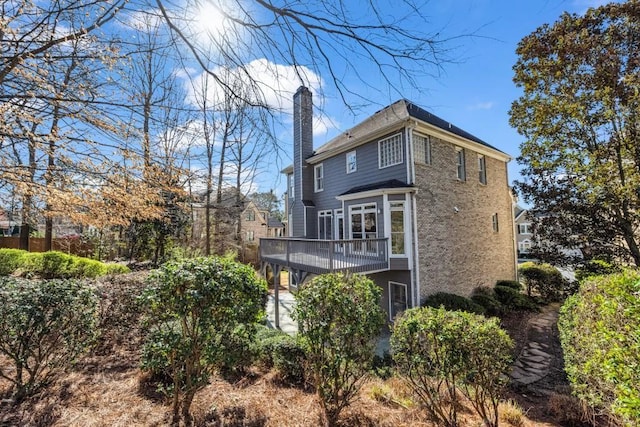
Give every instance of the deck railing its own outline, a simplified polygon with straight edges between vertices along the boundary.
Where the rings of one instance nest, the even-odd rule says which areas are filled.
[[[343,272],[364,273],[389,269],[388,244],[388,239],[325,240],[288,238],[260,238],[260,252],[261,260],[317,274],[332,272]]]

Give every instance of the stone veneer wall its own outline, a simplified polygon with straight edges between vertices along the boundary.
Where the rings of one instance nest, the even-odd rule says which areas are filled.
[[[480,184],[478,177],[478,153],[465,148],[466,181],[458,181],[456,177],[456,153],[454,145],[432,137],[432,165],[416,165],[416,184],[420,190],[416,194],[421,299],[436,292],[446,292],[469,296],[477,286],[494,286],[498,279],[516,280],[512,200],[508,183],[506,163],[486,156],[487,185]],[[493,232],[492,217],[493,213],[498,213],[499,231]]]

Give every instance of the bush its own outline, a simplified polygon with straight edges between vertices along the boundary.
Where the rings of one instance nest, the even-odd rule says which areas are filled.
[[[422,305],[435,308],[442,306],[446,309],[452,311],[463,311],[478,314],[485,314],[485,308],[469,299],[459,295],[448,293],[440,292],[429,296],[424,301]]]
[[[565,359],[565,368],[575,395],[592,406],[604,409],[618,417],[621,424],[628,425],[640,425],[640,340],[640,273],[636,271],[628,271],[618,274],[594,277],[583,283],[578,293],[568,298],[561,309],[559,323],[560,336]]]
[[[549,264],[539,264],[532,262],[525,262],[519,266],[518,270],[520,274],[524,279],[527,290],[527,295],[531,296],[533,292],[537,292],[545,302],[556,301],[561,298],[565,284],[565,280],[559,270]]]
[[[173,395],[172,408],[173,412],[172,423],[178,425],[181,417],[187,426],[192,422],[190,407],[196,392],[206,384],[213,368],[228,366],[230,357],[236,357],[235,350],[246,351],[244,337],[253,335],[255,323],[264,316],[267,297],[267,287],[265,281],[258,278],[254,270],[229,258],[214,257],[210,258],[199,258],[168,262],[150,276],[150,284],[141,297],[148,310],[151,332],[144,347],[141,367],[154,375],[170,377],[172,384],[166,390]]]
[[[12,249],[2,248],[0,251],[0,276],[5,276],[9,275],[18,269],[22,265],[25,252],[17,249]]]
[[[493,316],[498,316],[504,313],[505,309],[503,305],[496,297],[494,290],[490,288],[486,287],[480,287],[475,289],[470,299],[475,303],[483,307],[486,314]]]
[[[533,298],[518,291],[510,287],[497,286],[493,289],[497,300],[502,304],[502,306],[510,310],[520,310],[537,311],[539,308],[537,303]]]
[[[422,307],[407,310],[395,323],[391,338],[391,346],[397,372],[404,377],[417,396],[421,399],[430,415],[438,424],[453,427],[458,425],[457,412],[460,405],[458,391],[467,397],[486,425],[494,427],[498,426],[498,405],[510,366],[513,344],[506,332],[499,327],[497,318],[486,319],[482,316],[458,311],[448,311],[443,308]]]
[[[384,323],[385,316],[379,305],[381,290],[375,283],[365,276],[336,274],[324,274],[316,277],[310,282],[302,287],[296,295],[296,305],[292,315],[299,324],[299,335],[304,345],[309,367],[309,377],[315,387],[321,403],[325,424],[335,425],[342,410],[352,402],[370,368],[377,337]]]
[[[96,336],[96,317],[97,299],[93,290],[83,283],[69,280],[41,281],[32,281],[10,278],[0,278],[0,351],[14,367],[10,370],[1,369],[0,375],[12,383],[17,400],[32,393],[41,385],[71,365],[93,343]]]
[[[272,356],[274,366],[278,373],[280,379],[286,383],[297,385],[303,384],[305,380],[305,375],[306,355],[304,347],[300,341],[290,336],[286,335],[274,343]]]
[[[500,286],[507,287],[514,289],[520,292],[520,291],[524,290],[522,285],[519,281],[511,280],[500,280],[496,282],[496,286]]]
[[[45,279],[80,278],[94,278],[110,274],[128,273],[130,271],[126,266],[118,264],[107,264],[87,258],[70,255],[56,251],[51,251],[43,253],[35,253],[14,249],[0,249],[0,276],[4,276],[18,272],[23,276],[38,276]]]
[[[251,351],[254,356],[256,362],[267,368],[273,367],[273,354],[275,345],[280,341],[289,337],[289,335],[277,329],[274,329],[264,325],[258,325],[256,331]]]
[[[605,275],[617,273],[621,271],[620,267],[606,261],[597,259],[593,259],[581,265],[575,272],[575,277],[578,282],[581,282],[588,278],[595,276],[601,275]]]

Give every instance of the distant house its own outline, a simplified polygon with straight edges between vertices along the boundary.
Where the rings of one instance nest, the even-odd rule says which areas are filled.
[[[527,210],[517,205],[514,207],[514,219],[516,227],[516,236],[518,256],[528,256],[535,244],[533,233],[532,220]]]
[[[260,239],[268,237],[281,237],[284,233],[285,225],[275,217],[269,215],[269,212],[260,210],[254,202],[243,195],[237,198],[235,190],[227,190],[223,192],[221,203],[211,202],[210,214],[211,218],[211,234],[212,242],[224,240],[224,248],[231,249],[240,249],[239,245],[258,245]],[[206,210],[204,194],[200,194],[196,202],[192,204],[193,216],[192,235],[195,242],[198,246],[204,247],[206,234]],[[216,228],[216,221],[220,222],[217,228],[218,234],[214,235]]]
[[[260,246],[263,267],[270,266],[277,276],[282,269],[288,269],[292,287],[300,286],[308,275],[339,271],[366,274],[381,287],[383,294],[381,304],[390,319],[410,307],[419,306],[428,295],[438,292],[447,292],[468,296],[477,286],[493,286],[498,279],[516,279],[516,256],[512,194],[508,185],[507,164],[512,157],[482,140],[406,100],[400,100],[379,111],[353,128],[314,150],[312,138],[312,94],[302,86],[294,96],[294,131],[293,164],[284,170],[288,181],[286,204],[287,238],[262,238]]]
[[[20,228],[20,224],[17,220],[16,222],[8,212],[1,208],[0,209],[0,236],[8,237],[11,236],[19,235]]]

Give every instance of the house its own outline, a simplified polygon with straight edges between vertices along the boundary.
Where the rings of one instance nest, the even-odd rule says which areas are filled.
[[[309,275],[337,271],[366,274],[382,288],[383,296],[381,303],[391,320],[405,309],[420,305],[429,294],[447,292],[467,296],[478,286],[493,286],[498,279],[516,279],[516,256],[512,193],[508,185],[507,166],[510,156],[463,130],[406,100],[400,100],[379,111],[356,126],[314,150],[312,138],[312,94],[307,88],[301,87],[294,96],[294,163],[283,171],[288,179],[287,204],[288,237],[261,240],[260,249],[263,266],[272,268],[277,278],[282,269],[288,269],[292,287],[299,286]]]
[[[528,211],[517,204],[514,209],[514,219],[516,227],[516,236],[518,256],[521,257],[525,257],[529,255],[533,247],[535,242],[533,234],[532,220]]]
[[[225,242],[224,248],[240,243],[250,245],[257,245],[260,238],[273,237],[281,237],[284,233],[284,224],[266,211],[260,210],[254,202],[243,195],[236,197],[236,189],[223,190],[221,203],[217,204],[212,200],[210,212],[211,220],[211,235],[212,241],[222,238]],[[206,237],[206,212],[204,194],[200,194],[197,201],[192,205],[193,215],[193,228],[192,233],[194,241],[198,246],[204,246]],[[217,228],[217,237],[215,221],[221,222]]]

